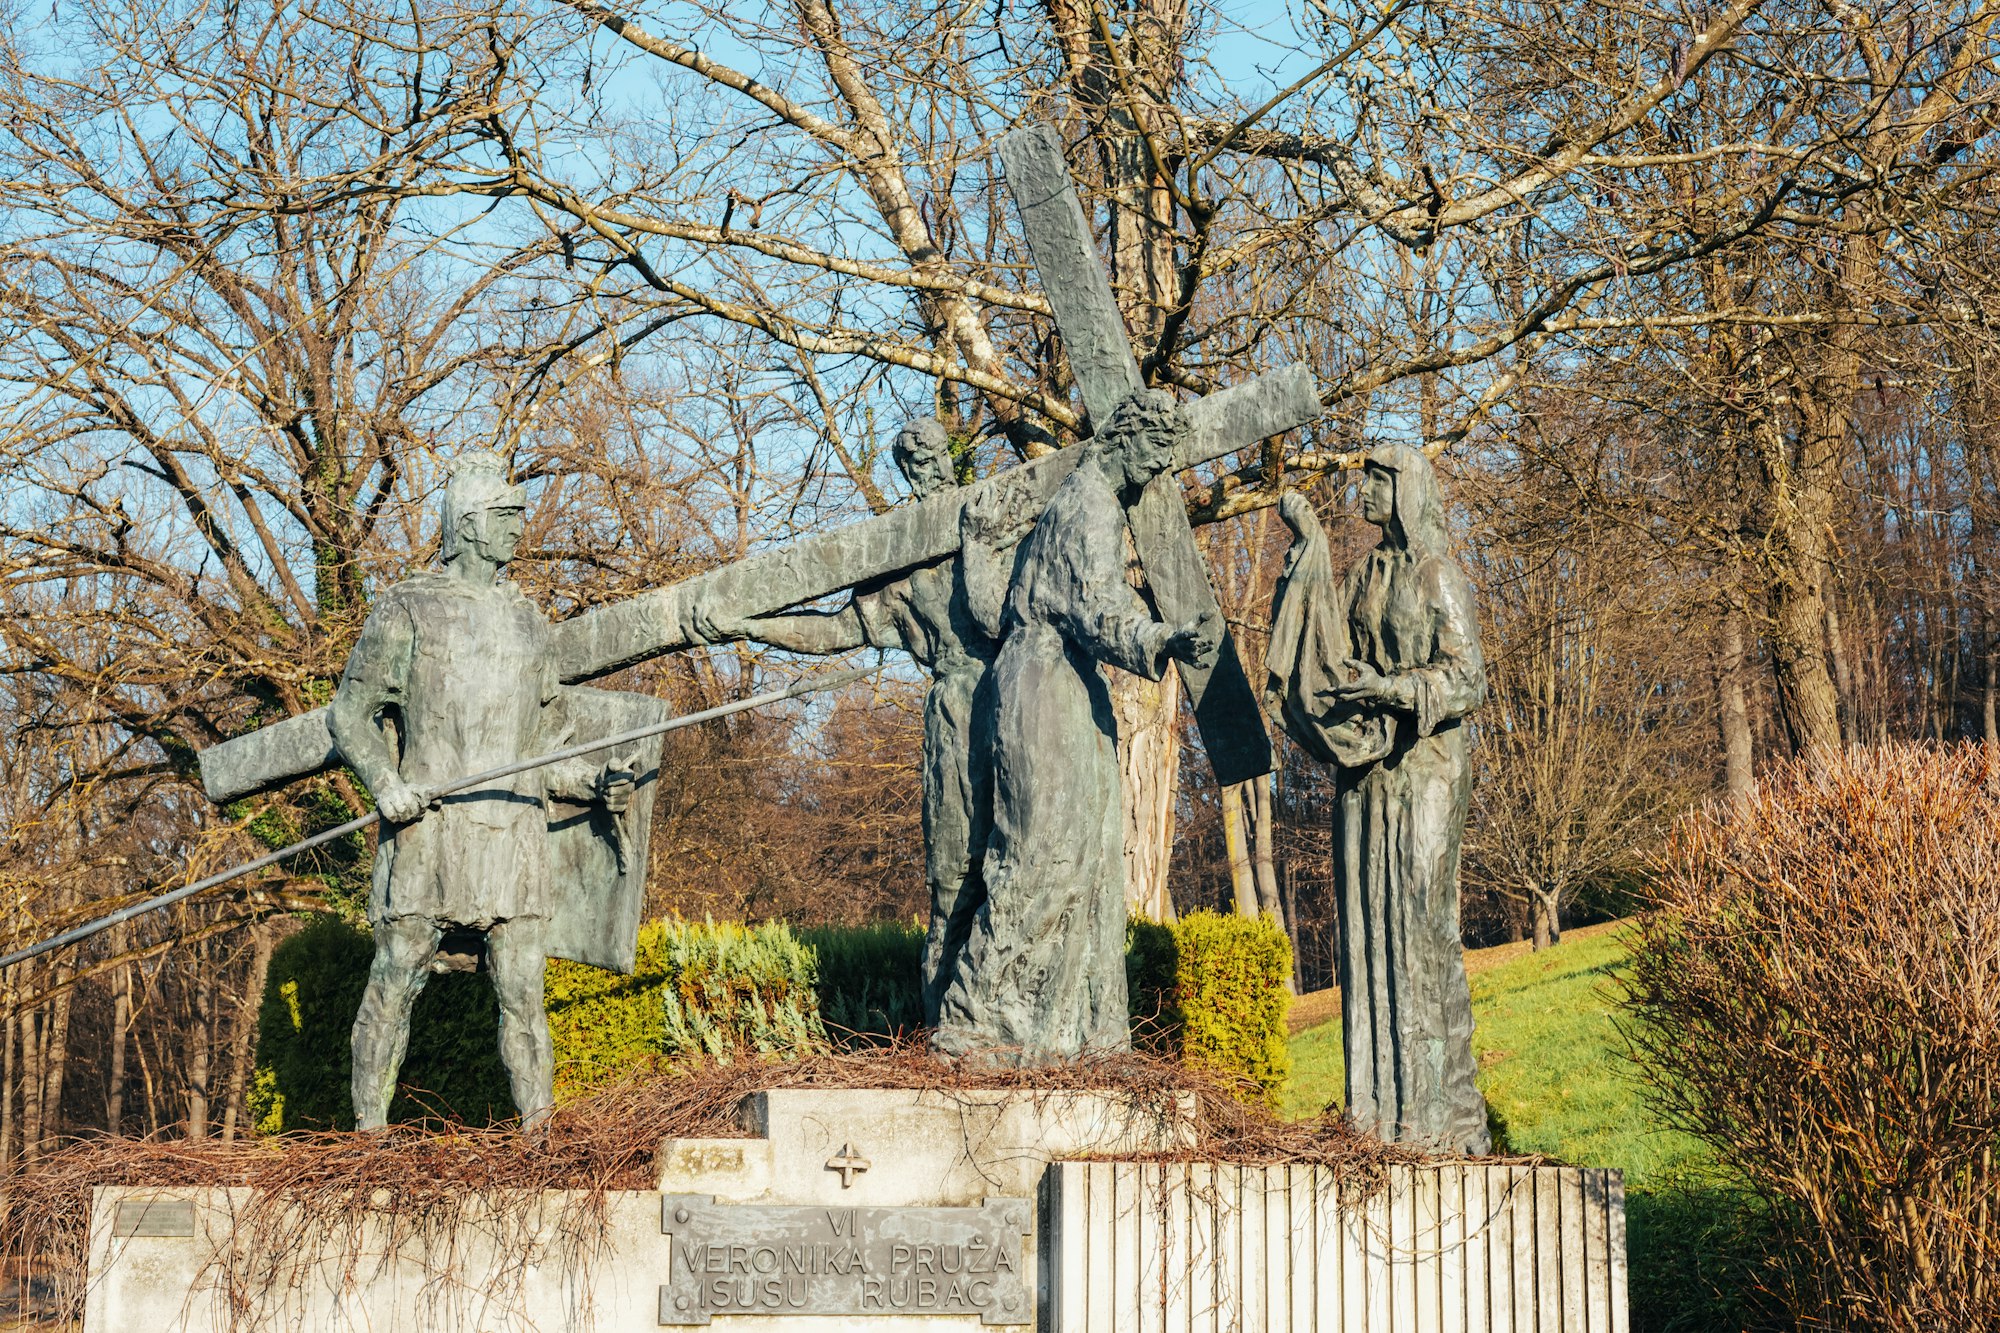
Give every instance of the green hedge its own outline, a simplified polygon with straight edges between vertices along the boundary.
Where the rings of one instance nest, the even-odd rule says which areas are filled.
[[[1285,1018],[1290,999],[1291,949],[1284,932],[1269,918],[1255,920],[1203,911],[1169,924],[1135,919],[1128,928],[1125,962],[1133,1040],[1138,1048],[1251,1080],[1272,1098],[1290,1075]],[[853,1033],[865,1040],[918,1030],[921,1023],[919,968],[925,932],[915,923],[887,922],[864,926],[802,928],[798,935],[818,955],[820,1011],[836,1040]]]
[[[250,1106],[260,1130],[352,1128],[350,1035],[374,951],[370,933],[334,916],[317,917],[274,949],[267,986],[260,1006],[256,1080]],[[512,1099],[497,1054],[498,1009],[487,976],[456,973],[433,977],[416,1003],[407,1055],[390,1114],[396,1122],[441,1118],[482,1125],[512,1115]]]
[[[1176,951],[1174,1005],[1179,1022],[1181,1058],[1191,1066],[1244,1076],[1262,1088],[1267,1100],[1274,1101],[1291,1073],[1286,1027],[1292,959],[1290,941],[1271,917],[1248,918],[1200,911],[1179,919],[1172,928]]]
[[[1128,923],[1125,962],[1128,991],[1128,1008],[1133,1041],[1138,1049],[1166,1057],[1178,1057],[1181,1018],[1177,997],[1176,965],[1179,954],[1174,925],[1136,917]]]
[[[797,931],[800,941],[814,952],[817,965],[817,996],[822,1019],[835,1040],[847,1045],[869,1045],[915,1033],[923,1026],[921,995],[921,961],[926,935],[921,923],[887,921],[852,927],[830,926],[802,927]]]
[[[723,1056],[736,1049],[791,1054],[824,1044],[814,993],[812,957],[781,922],[752,927],[671,921],[647,923],[639,933],[635,972],[628,976],[577,964],[551,960],[545,983],[559,1101],[638,1069],[700,1051]],[[252,1101],[259,1131],[352,1127],[350,1035],[374,949],[369,932],[335,917],[319,917],[276,948],[260,1013],[257,1079]],[[510,1116],[514,1108],[497,1047],[498,1009],[487,975],[454,973],[432,978],[416,1004],[409,1049],[389,1115],[398,1123],[439,1118],[483,1125]]]
[[[622,1076],[696,1053],[724,1056],[736,1050],[793,1055],[835,1042],[867,1045],[921,1028],[919,968],[925,932],[913,922],[792,930],[785,925],[666,921],[642,926],[633,975],[552,960],[544,989],[556,1059],[555,1082],[558,1101]],[[1135,1042],[1140,1048],[1250,1078],[1271,1095],[1290,1073],[1284,1039],[1290,947],[1275,924],[1203,912],[1169,925],[1135,920],[1128,935],[1126,964]],[[260,1013],[255,1112],[260,1130],[351,1127],[349,1038],[374,947],[367,929],[322,916],[277,947]],[[390,1118],[401,1122],[441,1118],[481,1124],[507,1117],[513,1109],[497,1047],[497,1007],[486,975],[450,974],[433,978],[418,1001],[410,1045]]]
[[[826,1045],[814,984],[815,958],[782,921],[752,926],[708,921],[699,925],[676,921],[647,927],[663,930],[666,946],[662,1002],[662,1053],[668,1057],[700,1053],[725,1058],[735,1051],[750,1050],[761,1054],[796,1055]]]

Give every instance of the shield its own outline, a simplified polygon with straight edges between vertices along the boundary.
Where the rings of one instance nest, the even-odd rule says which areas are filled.
[[[596,762],[619,760],[636,774],[636,787],[624,812],[614,815],[597,803],[575,801],[552,794],[548,797],[550,913],[545,944],[546,954],[630,974],[634,967],[637,931],[644,905],[649,840],[663,737],[657,735],[588,757]],[[561,688],[545,713],[551,749],[666,721],[670,713],[663,701],[636,694],[579,687]]]

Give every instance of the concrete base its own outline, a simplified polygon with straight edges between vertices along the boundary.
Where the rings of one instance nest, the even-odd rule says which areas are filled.
[[[308,1236],[307,1262],[272,1264],[256,1250],[275,1248],[239,1226],[252,1202],[245,1190],[101,1188],[93,1201],[86,1333],[191,1333],[275,1329],[331,1333],[649,1333],[661,1326],[661,1290],[673,1269],[674,1251],[662,1217],[662,1197],[709,1196],[722,1205],[819,1205],[831,1212],[909,1207],[970,1208],[992,1199],[1036,1200],[1045,1170],[1054,1158],[1166,1151],[1192,1142],[1191,1098],[1160,1112],[1111,1093],[798,1089],[753,1094],[738,1109],[749,1138],[665,1140],[659,1152],[660,1191],[606,1195],[601,1229],[589,1195],[555,1192],[486,1209],[475,1201],[455,1223],[365,1215],[333,1235]],[[760,1333],[932,1332],[981,1328],[977,1315],[721,1315],[715,1324]],[[1022,1253],[1028,1292],[1039,1288],[1040,1209],[1030,1205]],[[290,1243],[300,1232],[281,1221],[264,1233]]]
[[[1059,1162],[1043,1182],[1053,1248],[1044,1257],[1042,1300],[1045,1326],[1073,1333],[1513,1333],[1628,1333],[1623,1177],[1619,1171],[1458,1163],[1387,1167],[1384,1188],[1364,1199],[1345,1201],[1331,1171],[1300,1166]]]
[[[662,1193],[708,1193],[725,1202],[891,1206],[969,1206],[988,1196],[1033,1197],[1049,1161],[1086,1156],[1114,1157],[1165,1152],[1192,1146],[1194,1105],[1191,1094],[1166,1107],[1139,1107],[1128,1097],[1101,1092],[1066,1092],[779,1089],[749,1095],[739,1109],[739,1119],[752,1138],[666,1140],[660,1151]],[[830,1164],[845,1149],[867,1166],[845,1172]]]
[[[1627,1327],[1623,1188],[1618,1172],[1469,1164],[1392,1168],[1386,1191],[1349,1204],[1326,1169],[1066,1160],[1169,1152],[1192,1144],[1191,1104],[1148,1110],[1111,1094],[801,1090],[756,1093],[739,1108],[749,1138],[664,1141],[659,1152],[659,1191],[470,1198],[453,1218],[362,1215],[305,1237],[306,1219],[281,1215],[244,1230],[253,1200],[242,1190],[99,1188],[93,1206],[86,1333],[199,1333],[257,1329],[329,1333],[648,1333],[661,1327],[709,1324],[730,1333],[926,1333],[993,1328],[1003,1333],[1249,1333],[1621,1333]],[[963,1314],[902,1313],[921,1273],[980,1274],[962,1255],[999,1238],[1010,1250],[1004,1282],[987,1266],[989,1299]],[[716,1284],[763,1283],[789,1255],[812,1255],[797,1280],[802,1306],[840,1313],[794,1314],[777,1297],[755,1313],[734,1311]],[[867,1314],[859,1279],[833,1263],[858,1233],[875,1275],[902,1274],[905,1299]]]

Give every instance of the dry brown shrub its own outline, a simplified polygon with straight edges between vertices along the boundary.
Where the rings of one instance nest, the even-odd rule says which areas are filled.
[[[903,1088],[942,1092],[1002,1088],[1030,1097],[1069,1090],[1112,1089],[1132,1097],[1143,1115],[1175,1117],[1183,1094],[1194,1094],[1194,1145],[1160,1159],[1320,1165],[1334,1169],[1348,1193],[1366,1193],[1379,1186],[1385,1164],[1424,1160],[1420,1154],[1358,1134],[1334,1118],[1284,1122],[1255,1102],[1253,1088],[1141,1054],[1033,1070],[975,1070],[938,1061],[917,1045],[862,1052],[703,1064],[611,1088],[558,1109],[539,1142],[505,1129],[401,1128],[380,1134],[302,1133],[235,1142],[102,1138],[76,1143],[50,1156],[0,1190],[0,1256],[27,1261],[55,1287],[47,1316],[60,1323],[81,1318],[91,1188],[100,1185],[243,1187],[252,1191],[228,1250],[218,1261],[238,1313],[253,1309],[259,1292],[292,1284],[305,1268],[332,1260],[352,1265],[367,1225],[389,1215],[429,1253],[444,1253],[473,1209],[484,1226],[519,1237],[522,1264],[537,1258],[534,1210],[544,1190],[573,1191],[555,1222],[565,1262],[585,1267],[604,1244],[606,1191],[656,1189],[656,1151],[664,1138],[741,1136],[734,1110],[745,1094],[771,1088]]]
[[[1629,987],[1637,1044],[1658,1100],[1674,1122],[1706,1140],[1767,1204],[1775,1238],[1768,1270],[1774,1290],[1806,1328],[1888,1330],[1988,1329],[2000,1324],[2000,1265],[1994,1148],[2000,1125],[2000,748],[1897,745],[1814,757],[1773,772],[1750,798],[1701,810],[1680,821],[1658,859],[1656,908],[1638,932]]]

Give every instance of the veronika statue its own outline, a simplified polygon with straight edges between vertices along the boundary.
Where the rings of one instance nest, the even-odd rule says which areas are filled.
[[[1458,867],[1472,780],[1464,720],[1485,697],[1484,670],[1470,584],[1448,551],[1442,497],[1429,460],[1418,450],[1392,446],[1369,455],[1361,489],[1362,516],[1382,529],[1380,544],[1342,576],[1335,576],[1325,535],[1303,495],[1285,495],[1279,512],[1296,537],[1274,600],[1266,701],[1275,719],[1305,750],[1339,770],[1332,839],[1339,922],[1339,962],[1348,1114],[1356,1125],[1387,1139],[1448,1151],[1484,1153],[1491,1142],[1470,1045],[1473,1023],[1459,931]]]

